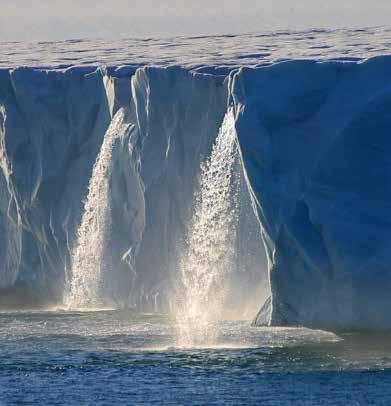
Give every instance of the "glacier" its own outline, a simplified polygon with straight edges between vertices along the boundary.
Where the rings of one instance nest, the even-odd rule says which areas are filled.
[[[388,237],[391,231],[388,198],[391,186],[389,80],[391,72],[391,58],[387,56],[356,57],[306,58],[302,56],[263,61],[252,53],[252,66],[237,57],[226,65],[161,62],[158,66],[144,63],[104,65],[1,67],[0,77],[0,308],[64,306],[68,302],[73,275],[72,262],[85,207],[110,207],[110,218],[99,281],[94,281],[100,301],[93,302],[96,307],[127,307],[144,311],[171,311],[174,304],[173,293],[187,225],[191,218],[201,165],[209,156],[227,110],[232,107],[235,119],[236,143],[239,153],[234,168],[240,187],[236,252],[224,317],[255,317],[254,325],[300,325],[325,328],[389,328],[391,324],[387,309],[391,281]],[[107,133],[119,111],[124,125],[110,145],[110,170],[101,172],[107,179],[107,203],[87,206],[90,180]],[[100,225],[88,229],[92,240]],[[87,248],[95,259],[102,254]]]

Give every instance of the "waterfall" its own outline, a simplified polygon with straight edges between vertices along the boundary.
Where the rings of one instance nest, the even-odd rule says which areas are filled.
[[[84,204],[84,210],[79,228],[77,232],[77,240],[71,254],[71,271],[69,277],[68,287],[64,296],[64,303],[67,308],[77,309],[101,307],[105,304],[100,296],[101,279],[105,262],[105,256],[107,252],[111,222],[109,192],[112,152],[115,139],[129,127],[124,122],[124,113],[122,109],[117,112],[105,134],[101,148],[94,165],[88,188],[88,194]]]
[[[237,194],[233,185],[235,181],[233,176],[233,170],[236,154],[234,113],[230,108],[225,116],[209,158],[201,166],[201,171],[199,187],[194,197],[194,211],[188,229],[184,253],[180,265],[180,278],[177,296],[177,343],[181,346],[188,346],[214,344],[217,338],[216,322],[221,319],[226,294],[227,280],[234,262],[237,227]]]

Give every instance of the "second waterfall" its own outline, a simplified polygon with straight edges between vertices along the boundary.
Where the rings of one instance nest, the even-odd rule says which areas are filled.
[[[88,188],[88,194],[84,204],[84,212],[77,233],[77,241],[72,251],[71,264],[68,287],[65,293],[64,303],[68,309],[87,309],[105,307],[107,304],[101,294],[102,273],[107,261],[107,252],[111,222],[110,207],[109,185],[112,163],[112,152],[115,140],[130,127],[124,123],[124,110],[119,110],[114,117],[104,137],[100,152],[94,165]]]
[[[217,337],[216,323],[221,319],[226,295],[227,281],[230,272],[234,266],[237,231],[237,191],[233,174],[234,164],[237,156],[235,141],[236,136],[234,112],[230,108],[225,116],[209,158],[201,166],[201,172],[198,189],[194,197],[193,214],[188,229],[184,252],[180,265],[180,277],[177,296],[177,345],[182,346],[207,345],[215,344]]]

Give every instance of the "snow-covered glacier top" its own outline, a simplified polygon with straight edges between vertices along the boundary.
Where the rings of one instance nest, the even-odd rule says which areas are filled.
[[[164,39],[154,38],[113,40],[73,40],[53,42],[0,42],[1,61],[0,68],[10,68],[18,66],[43,67],[64,67],[74,65],[106,65],[111,66],[130,65],[180,65],[185,67],[206,66],[252,66],[289,59],[306,59],[319,60],[328,59],[359,60],[390,53],[391,45],[391,28],[365,28],[367,29],[333,30],[320,29],[299,32],[295,31],[283,31],[249,34],[168,38]]]

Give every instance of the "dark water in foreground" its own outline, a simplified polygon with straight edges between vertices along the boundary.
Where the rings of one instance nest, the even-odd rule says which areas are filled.
[[[220,325],[220,344],[212,348],[192,348],[186,349],[175,347],[174,334],[170,320],[162,316],[138,315],[123,311],[103,311],[86,313],[36,312],[0,313],[0,405],[54,405],[169,404],[211,404],[302,405],[391,405],[391,333],[341,333],[339,338],[331,333],[304,329],[252,328],[248,322],[225,322]]]

